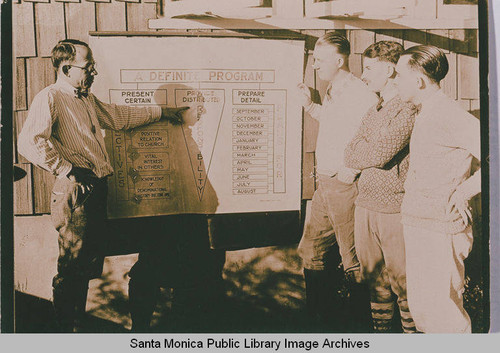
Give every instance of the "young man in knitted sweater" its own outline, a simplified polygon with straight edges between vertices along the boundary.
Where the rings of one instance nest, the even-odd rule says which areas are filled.
[[[401,98],[420,106],[415,122],[410,144],[410,162],[401,213],[405,240],[408,302],[417,330],[428,333],[471,333],[471,320],[463,307],[464,273],[464,261],[472,247],[473,238],[470,224],[471,218],[469,200],[481,191],[480,169],[471,176],[471,162],[473,157],[480,159],[480,121],[462,109],[460,105],[445,95],[440,88],[440,82],[448,73],[448,62],[444,53],[437,47],[422,45],[407,49],[401,56],[396,67],[398,75],[397,84]]]
[[[358,183],[359,193],[355,203],[355,241],[356,251],[361,267],[362,277],[370,286],[372,315],[375,332],[391,332],[394,309],[393,292],[397,295],[403,330],[407,333],[415,332],[415,326],[408,308],[406,294],[405,252],[400,210],[404,192],[403,185],[408,171],[409,143],[414,123],[416,109],[413,104],[405,102],[399,97],[394,83],[396,63],[404,49],[398,42],[382,41],[369,46],[363,53],[363,73],[362,78],[369,88],[380,97],[379,104],[371,108],[363,119],[360,128],[345,150],[345,166],[361,171]]]

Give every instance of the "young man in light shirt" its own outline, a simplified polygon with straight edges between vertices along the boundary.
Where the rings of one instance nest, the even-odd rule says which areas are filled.
[[[369,319],[369,308],[367,291],[360,283],[359,264],[354,247],[354,202],[358,193],[355,179],[359,171],[349,169],[344,166],[344,150],[360,126],[361,120],[369,108],[378,102],[377,96],[367,88],[365,84],[349,72],[348,59],[350,52],[350,45],[345,37],[332,33],[327,33],[317,41],[314,51],[314,68],[320,79],[330,83],[321,105],[312,102],[309,88],[303,84],[299,84],[299,93],[306,112],[320,122],[316,151],[317,164],[316,169],[319,186],[313,196],[310,213],[306,219],[303,236],[297,250],[303,261],[307,306],[310,314],[322,324],[331,326],[335,315],[340,315],[340,304],[338,293],[342,279],[336,272],[339,251],[344,271],[349,281],[350,297],[350,309],[347,314],[351,324],[357,321],[358,327],[347,328],[337,317],[336,330],[366,330]]]
[[[105,224],[107,212],[107,177],[114,172],[105,146],[101,128],[116,130],[129,129],[165,118],[174,123],[182,123],[182,111],[188,108],[132,107],[103,103],[89,91],[98,72],[92,53],[87,43],[78,40],[68,39],[59,42],[52,50],[52,61],[58,80],[38,93],[31,104],[27,119],[18,138],[18,150],[27,160],[57,177],[51,194],[51,213],[52,223],[59,233],[59,253],[56,275],[53,279],[53,299],[56,318],[62,332],[78,332],[84,314],[89,280],[101,276],[104,255],[102,250],[107,242]]]
[[[415,119],[416,108],[413,104],[402,100],[399,96],[394,83],[396,63],[404,49],[401,44],[389,41],[381,41],[371,45],[363,52],[363,70],[362,79],[372,91],[380,96],[379,104],[371,108],[363,119],[360,129],[345,150],[345,162],[347,167],[362,170],[358,181],[359,193],[355,203],[355,238],[356,252],[361,265],[362,278],[370,286],[372,315],[375,332],[391,332],[394,312],[393,293],[397,295],[402,327],[405,333],[415,332],[415,326],[408,308],[406,290],[405,252],[400,210],[404,192],[403,185],[407,174],[409,162],[409,143]]]
[[[480,159],[480,121],[461,108],[459,104],[445,95],[439,85],[448,72],[448,62],[444,53],[434,46],[422,45],[407,49],[400,58],[397,65],[397,84],[401,98],[420,106],[412,134],[410,145],[410,163],[402,206],[402,216],[406,253],[408,304],[418,330],[427,333],[470,333],[471,329],[470,319],[463,306],[464,276],[464,260],[471,250],[473,241],[469,200],[481,191],[480,168],[471,177],[471,162],[473,157]]]

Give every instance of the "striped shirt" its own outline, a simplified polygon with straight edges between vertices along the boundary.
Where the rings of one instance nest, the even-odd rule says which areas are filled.
[[[73,166],[90,169],[100,178],[112,174],[113,170],[106,148],[101,128],[115,130],[124,130],[157,121],[161,118],[161,107],[129,107],[103,103],[92,94],[78,98],[75,88],[65,81],[59,80],[54,84],[50,85],[36,95],[30,107],[27,119],[18,138],[18,150],[27,160],[59,177],[67,176]]]

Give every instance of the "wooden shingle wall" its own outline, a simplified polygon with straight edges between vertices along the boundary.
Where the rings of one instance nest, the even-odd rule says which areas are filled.
[[[37,0],[23,1],[13,4],[13,24],[15,61],[14,76],[14,141],[21,129],[33,97],[46,86],[54,82],[55,76],[49,57],[52,48],[60,39],[71,38],[89,41],[88,31],[148,31],[148,19],[155,18],[157,5],[153,0]],[[346,35],[351,42],[352,52],[350,59],[351,72],[359,76],[362,70],[362,53],[367,46],[378,40],[395,40],[407,47],[418,44],[433,44],[445,50],[450,63],[450,71],[443,84],[446,93],[461,103],[463,107],[479,118],[479,83],[478,38],[476,30],[368,30],[354,29],[340,32]],[[15,215],[48,213],[50,209],[49,201],[50,191],[54,177],[48,173],[30,164],[19,154],[14,146],[14,163],[27,173],[22,180],[16,181],[15,192],[21,195],[15,202]],[[302,199],[310,199],[316,187],[313,177],[315,158],[315,145],[318,123],[307,115],[304,117]],[[307,51],[305,57],[304,82],[318,91],[321,97],[327,86],[317,78],[312,67],[312,57],[315,39],[326,32],[323,30],[305,30],[301,32],[308,36],[306,42]]]

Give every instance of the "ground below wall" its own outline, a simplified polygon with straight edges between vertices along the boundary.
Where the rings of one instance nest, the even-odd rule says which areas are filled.
[[[206,313],[192,311],[186,316],[172,309],[172,289],[164,288],[152,322],[154,333],[177,332],[329,332],[316,329],[308,325],[305,309],[305,286],[302,274],[301,263],[296,251],[297,244],[286,246],[266,247],[227,252],[223,275],[223,292]],[[50,216],[15,217],[15,279],[16,299],[16,332],[55,332],[54,316],[51,303],[51,280],[56,271],[57,247],[57,234],[50,224]],[[86,332],[128,333],[131,326],[128,303],[128,272],[137,259],[137,254],[106,257],[102,278],[91,280],[87,305],[88,318],[86,324]],[[472,319],[473,332],[485,332],[488,326],[484,323],[482,282],[469,281],[464,296],[465,306]]]
[[[227,252],[223,275],[224,281],[224,297],[216,306],[220,309],[206,315],[203,321],[195,324],[188,318],[179,317],[172,309],[172,290],[168,288],[162,289],[161,299],[157,307],[152,323],[154,331],[161,332],[292,332],[305,330],[305,292],[300,259],[296,252],[296,244],[288,246],[256,248]],[[51,281],[56,272],[57,250],[57,233],[50,224],[50,215],[27,217],[15,217],[15,263],[16,319],[17,332],[53,332],[55,328],[51,303]],[[127,332],[131,326],[128,304],[128,272],[137,259],[137,254],[106,257],[103,276],[90,282],[87,310],[89,317],[88,329],[92,332]]]

